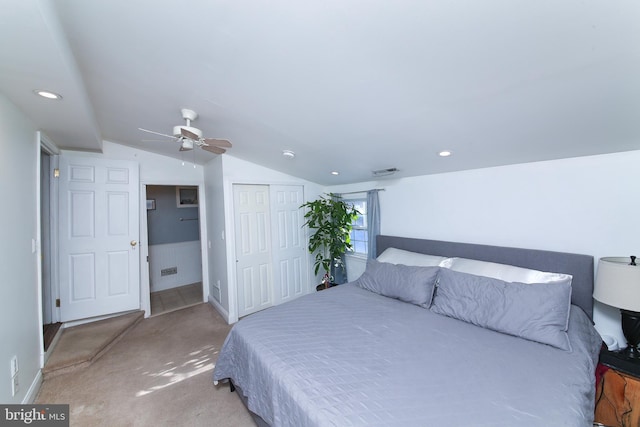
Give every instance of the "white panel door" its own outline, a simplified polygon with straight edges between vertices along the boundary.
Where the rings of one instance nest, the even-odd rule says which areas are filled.
[[[60,156],[60,208],[59,256],[60,268],[60,315],[63,322],[125,311],[140,308],[139,263],[139,252],[138,248],[139,232],[138,214],[139,208],[139,182],[137,162],[108,160],[86,157]]]
[[[309,288],[308,284],[307,263],[308,256],[305,239],[303,235],[304,212],[300,207],[303,203],[303,187],[292,185],[287,186],[279,185],[274,185],[270,187],[272,222],[274,273],[274,305],[288,301],[307,293]]]
[[[269,307],[273,304],[270,222],[269,187],[265,185],[233,185],[236,253],[236,274],[239,318]]]

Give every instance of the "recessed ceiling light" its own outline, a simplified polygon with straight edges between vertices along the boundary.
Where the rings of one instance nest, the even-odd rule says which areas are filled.
[[[34,90],[34,93],[40,96],[48,99],[57,100],[61,100],[62,96],[56,93],[50,91],[42,90]]]
[[[339,172],[337,171],[332,171],[331,174],[334,175],[339,175]]]
[[[448,150],[444,150],[442,151],[441,151],[437,154],[441,157],[448,157],[452,155],[452,152]]]
[[[283,156],[287,158],[291,159],[295,158],[295,154],[293,151],[289,150],[283,150],[282,153]]]

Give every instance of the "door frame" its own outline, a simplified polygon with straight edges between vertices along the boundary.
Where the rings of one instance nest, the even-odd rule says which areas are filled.
[[[36,155],[36,223],[37,221],[35,247],[39,255],[36,264],[37,274],[38,324],[43,326],[43,306],[48,303],[51,307],[52,322],[60,322],[60,313],[59,308],[55,307],[55,302],[59,295],[58,246],[58,180],[52,177],[49,182],[49,203],[50,217],[46,219],[42,218],[41,211],[42,190],[41,185],[41,154],[44,150],[50,157],[50,172],[58,168],[60,149],[41,131],[36,131],[37,148]],[[50,258],[50,270],[49,275],[51,290],[49,301],[44,301],[44,295],[42,291],[43,280],[42,259],[42,239],[41,230],[43,221],[49,221],[49,245],[52,250],[48,251]],[[40,348],[40,368],[44,367],[47,355],[44,349],[44,338],[41,332],[39,336]]]
[[[198,205],[200,236],[202,275],[202,288],[203,302],[207,302],[209,298],[208,242],[206,220],[206,198],[204,181],[186,180],[155,181],[140,181],[140,237],[139,241],[140,255],[140,289],[141,309],[145,312],[144,317],[148,318],[151,314],[150,291],[150,281],[148,257],[149,255],[147,213],[146,204],[147,192],[146,187],[149,185],[153,186],[157,185],[162,186],[193,186],[198,187]]]

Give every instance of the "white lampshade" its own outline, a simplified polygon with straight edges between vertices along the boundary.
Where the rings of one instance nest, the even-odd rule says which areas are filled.
[[[598,301],[608,305],[622,309],[636,312],[640,312],[640,266],[630,265],[631,261],[629,257],[606,257],[599,260],[594,289],[593,297]]]

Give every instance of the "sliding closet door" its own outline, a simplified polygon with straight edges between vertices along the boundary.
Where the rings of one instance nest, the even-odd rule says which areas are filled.
[[[303,186],[289,185],[238,185],[233,185],[235,233],[237,297],[239,317],[294,299],[309,292],[307,250],[302,225],[304,221],[304,212],[300,207],[303,202]]]
[[[293,186],[274,185],[270,187],[272,227],[274,278],[274,305],[294,299],[308,292],[307,255],[307,250],[302,228],[304,211],[300,208],[303,202],[303,186]]]
[[[236,271],[238,306],[239,318],[269,307],[273,304],[272,265],[270,226],[270,208],[269,185],[233,185],[236,258]]]

